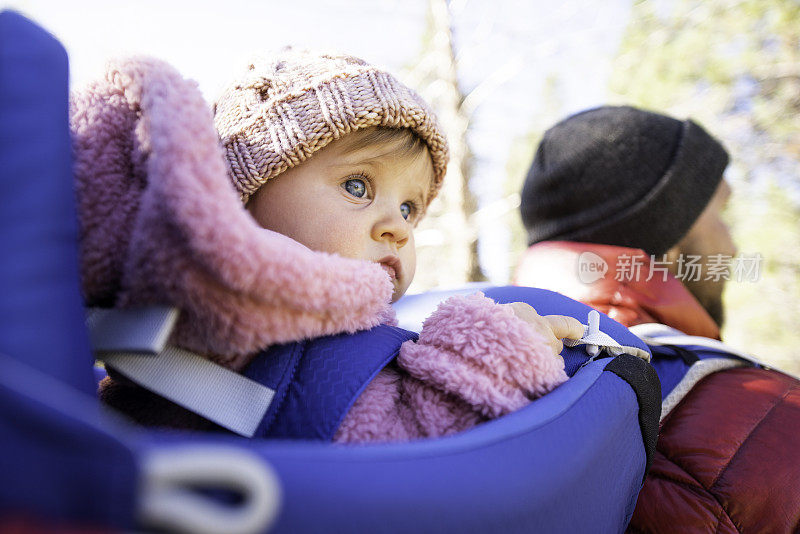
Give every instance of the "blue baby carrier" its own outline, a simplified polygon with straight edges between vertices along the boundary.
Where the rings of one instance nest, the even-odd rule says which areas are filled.
[[[18,14],[0,12],[0,245],[4,251],[0,270],[0,528],[104,529],[242,533],[261,532],[619,532],[626,528],[654,449],[661,401],[658,379],[650,365],[624,350],[646,352],[647,346],[628,330],[604,315],[589,317],[591,308],[554,293],[526,288],[491,288],[484,293],[499,302],[528,301],[542,314],[567,314],[589,323],[587,342],[563,350],[569,381],[523,409],[454,436],[405,443],[346,446],[323,441],[347,407],[369,376],[360,376],[346,402],[318,421],[300,425],[295,410],[279,424],[282,432],[264,431],[270,437],[250,439],[228,434],[155,430],[137,427],[97,401],[94,364],[79,287],[76,223],[67,110],[67,55],[55,38]],[[384,335],[387,326],[372,332],[313,340],[298,353],[298,365],[321,347],[334,347],[349,362],[342,348],[359,336]],[[256,377],[286,400],[308,374],[284,383],[266,365]],[[297,440],[293,426],[311,427],[320,433]],[[328,406],[324,391],[342,391],[335,385],[310,398]],[[390,344],[377,358],[391,358],[399,343]],[[413,338],[413,332],[395,328],[396,340]],[[280,416],[263,418],[265,428]]]

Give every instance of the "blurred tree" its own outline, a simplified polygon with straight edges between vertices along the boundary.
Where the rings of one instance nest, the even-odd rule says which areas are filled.
[[[612,102],[625,103],[698,120],[724,142],[733,158],[726,177],[735,189],[728,215],[740,253],[763,255],[758,282],[732,280],[725,294],[729,319],[722,333],[726,340],[770,362],[796,372],[800,371],[800,332],[795,326],[800,317],[800,143],[800,132],[796,120],[800,110],[800,4],[796,0],[678,0],[635,2],[631,23],[619,53],[611,80]]]
[[[477,209],[477,202],[469,187],[472,156],[466,139],[471,117],[470,101],[459,86],[457,54],[453,37],[452,18],[449,2],[445,0],[430,0],[424,42],[420,58],[407,72],[408,80],[435,109],[449,142],[450,160],[443,188],[416,232],[418,251],[418,264],[417,273],[411,292],[438,286],[452,286],[485,279],[479,266],[477,246],[477,230],[473,216]]]
[[[528,246],[528,237],[527,232],[522,223],[519,207],[520,196],[527,174],[545,131],[563,118],[563,104],[561,96],[563,89],[561,81],[556,74],[551,72],[545,80],[540,98],[540,112],[536,114],[529,130],[525,135],[517,137],[511,144],[506,165],[506,180],[504,184],[504,192],[508,195],[516,195],[517,203],[517,209],[505,214],[503,219],[512,232],[509,247],[509,264],[513,266],[510,276],[513,282],[514,272],[518,261]]]
[[[746,280],[738,281],[734,275],[725,294],[728,316],[723,334],[725,340],[735,346],[744,348],[757,357],[782,369],[800,374],[800,352],[797,347],[800,340],[796,322],[800,319],[800,237],[798,230],[798,210],[777,185],[771,184],[753,200],[742,190],[736,192],[728,210],[728,215],[733,224],[735,240],[745,254],[759,254],[763,257],[756,284]]]

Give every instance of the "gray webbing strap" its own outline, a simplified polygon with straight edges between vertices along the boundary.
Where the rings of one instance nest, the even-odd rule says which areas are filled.
[[[662,402],[661,416],[659,421],[663,421],[672,410],[700,380],[713,373],[720,371],[737,367],[747,366],[748,362],[736,359],[735,358],[712,358],[696,361],[689,369],[682,379],[673,389]]]
[[[275,394],[274,390],[216,364],[205,358],[177,347],[165,345],[178,314],[174,309],[154,307],[124,310],[93,310],[86,319],[96,356],[122,375],[141,386],[242,436],[253,437]]]
[[[178,318],[179,313],[176,308],[163,306],[150,306],[128,309],[112,309],[92,308],[87,311],[86,322],[89,332],[91,346],[96,353],[117,352],[128,352],[157,354],[163,350]]]
[[[686,335],[679,331],[667,326],[653,323],[645,323],[647,324],[637,325],[629,329],[649,345],[674,345],[683,346],[692,345],[706,348],[721,352],[732,354],[756,364],[764,366],[766,365],[751,355],[715,339],[699,336]],[[664,328],[657,328],[660,326]]]
[[[650,359],[650,354],[646,351],[637,347],[621,345],[609,335],[599,330],[599,312],[593,310],[588,313],[588,325],[584,325],[585,329],[584,334],[581,338],[576,340],[570,339],[564,339],[563,344],[568,347],[574,347],[581,344],[585,344],[587,353],[593,358],[597,356],[601,350],[605,350],[610,354],[614,356],[618,356],[623,353],[633,355],[649,363]]]
[[[129,379],[151,391],[242,436],[252,437],[273,399],[275,391],[193,353],[170,345],[156,357],[150,357],[127,353],[108,353],[103,356],[104,362]]]
[[[718,340],[704,337],[687,335],[675,329],[659,323],[647,323],[631,327],[630,330],[650,345],[668,345],[700,347],[734,355],[739,358],[733,358],[724,356],[702,359],[692,365],[682,379],[662,402],[661,421],[665,418],[670,412],[701,379],[713,373],[723,370],[755,364],[793,376],[772,366],[764,364],[751,355],[734,348]]]
[[[764,368],[774,370],[795,378],[800,378],[798,376],[761,361],[752,355],[737,349],[719,340],[698,336],[687,335],[668,326],[656,323],[646,323],[631,327],[630,330],[648,344],[657,345],[696,346],[730,354]]]

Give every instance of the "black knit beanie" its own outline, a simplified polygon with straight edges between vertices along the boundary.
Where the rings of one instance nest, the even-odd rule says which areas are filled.
[[[605,106],[576,114],[560,122],[548,130],[540,144],[522,190],[521,207],[522,220],[528,232],[529,244],[550,240],[568,240],[640,248],[649,254],[660,255],[679,242],[702,212],[719,184],[729,156],[722,145],[692,120],[681,121],[662,115],[633,108]]]

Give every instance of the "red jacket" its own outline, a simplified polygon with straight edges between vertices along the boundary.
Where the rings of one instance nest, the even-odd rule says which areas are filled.
[[[697,384],[662,423],[654,461],[638,500],[628,532],[788,533],[800,531],[800,380],[775,371],[756,368],[737,368],[712,374]],[[534,245],[527,250],[517,271],[516,283],[555,290],[593,306],[628,326],[648,322],[660,322],[689,334],[719,338],[719,329],[690,293],[675,278],[657,273],[647,282],[650,266],[649,257],[640,250],[601,245],[565,242],[547,242]],[[633,256],[644,262],[638,280],[620,274]],[[604,276],[596,268],[608,265]],[[585,266],[595,263],[594,271]]]

